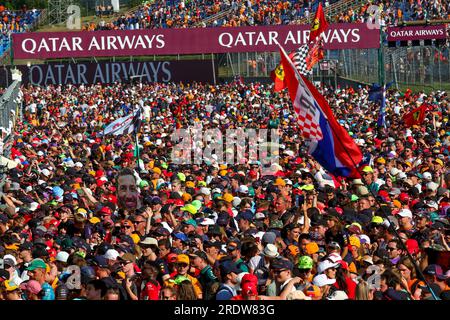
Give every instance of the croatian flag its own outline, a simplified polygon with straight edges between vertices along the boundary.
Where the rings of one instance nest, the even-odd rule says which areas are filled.
[[[286,82],[293,105],[296,112],[301,132],[309,146],[309,152],[321,166],[335,176],[347,177],[357,175],[356,167],[362,161],[362,154],[359,148],[343,127],[336,120],[328,104],[324,98],[312,84],[302,75],[297,72],[292,62],[289,58],[284,49],[280,46],[282,64],[284,69]]]

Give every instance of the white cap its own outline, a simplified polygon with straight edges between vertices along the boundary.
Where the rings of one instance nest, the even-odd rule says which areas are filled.
[[[10,259],[14,264],[14,266],[17,265],[17,261],[15,257],[13,255],[9,254],[5,255],[3,258],[3,260]]]
[[[47,177],[50,176],[50,171],[48,169],[44,169],[40,172]]]
[[[322,273],[327,270],[331,268],[335,268],[340,265],[339,264],[338,262],[333,262],[327,259],[327,260],[320,262],[318,265],[317,271],[319,274]]]
[[[114,249],[108,249],[104,255],[105,260],[106,259],[113,260],[117,260],[117,258],[121,255]]]
[[[238,189],[238,193],[248,194],[249,190],[247,186],[245,185],[240,185]]]
[[[332,253],[328,255],[327,259],[332,261],[334,263],[338,263],[343,260],[341,256],[337,253]]]
[[[370,239],[367,235],[364,234],[360,235],[359,236],[361,243],[364,243],[362,242],[369,244],[371,244],[371,240]]]
[[[424,172],[423,174],[423,178],[426,180],[431,180],[432,178],[432,176],[430,172]]]
[[[326,285],[331,285],[335,283],[336,281],[336,279],[329,279],[325,274],[321,274],[317,276],[313,279],[313,284],[319,287],[322,287]]]
[[[400,173],[400,170],[394,167],[394,169],[393,167],[390,171],[390,175],[392,176],[395,176]]]
[[[45,154],[41,151],[38,151],[37,154],[38,156],[42,156]]]
[[[401,209],[398,213],[399,216],[403,217],[407,217],[411,219],[412,219],[412,214],[411,210],[404,208],[405,209]]]
[[[83,166],[84,165],[80,162],[76,162],[75,165],[75,167],[82,168]]]
[[[270,244],[270,243],[266,245],[262,253],[265,256],[271,258],[277,258],[279,255],[277,247],[273,244]]]
[[[213,219],[209,218],[203,218],[201,222],[200,221],[200,225],[205,226],[214,225],[215,223]]]
[[[232,201],[233,207],[238,207],[241,202],[241,198],[239,197],[234,197]]]
[[[401,171],[400,171],[397,178],[401,180],[407,179],[407,177],[406,173],[405,173]]]
[[[328,300],[348,300],[348,295],[344,292],[346,291],[339,290],[335,290],[331,295],[326,298]]]
[[[37,202],[33,202],[29,204],[29,210],[33,211],[33,212],[39,207],[39,203]]]
[[[61,251],[56,255],[55,260],[58,261],[62,262],[67,263],[69,255],[70,254],[64,251]]]
[[[204,195],[209,195],[211,194],[211,190],[210,189],[206,187],[202,187],[201,189],[200,187],[200,193]]]

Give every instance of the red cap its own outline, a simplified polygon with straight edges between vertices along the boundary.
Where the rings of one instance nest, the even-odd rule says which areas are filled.
[[[400,192],[399,198],[400,202],[404,202],[403,203],[410,201],[410,198],[408,194],[403,192],[401,194]]]
[[[242,290],[242,294],[245,296],[253,295],[257,295],[258,293],[257,288],[257,284],[256,284],[252,282],[248,282],[241,286]]]
[[[111,209],[109,207],[105,206],[100,210],[100,213],[111,215],[112,213]]]
[[[184,206],[184,201],[180,199],[176,199],[174,203],[176,206]]]
[[[409,253],[411,254],[415,254],[419,253],[420,249],[419,248],[418,242],[414,239],[408,239],[405,243],[405,244],[407,248]]]
[[[105,183],[105,181],[103,180],[97,180],[96,184],[97,184],[98,187],[100,187],[104,185]]]
[[[258,282],[258,278],[253,274],[245,274],[242,278],[241,283],[241,287],[244,284],[249,282],[257,284]]]

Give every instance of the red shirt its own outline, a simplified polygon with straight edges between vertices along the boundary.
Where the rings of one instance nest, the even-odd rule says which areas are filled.
[[[347,290],[346,292],[349,298],[349,299],[354,300],[355,298],[356,288],[357,284],[349,277],[346,277]],[[335,282],[334,285],[336,288],[341,290],[337,282]]]

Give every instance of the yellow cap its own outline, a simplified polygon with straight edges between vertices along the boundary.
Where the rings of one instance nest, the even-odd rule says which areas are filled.
[[[365,166],[362,170],[364,172],[369,173],[373,173],[373,169],[369,166]]]
[[[186,193],[185,192],[182,196],[183,201],[188,202],[190,202],[192,200],[192,196],[190,194]]]
[[[227,202],[231,203],[233,201],[234,197],[229,193],[225,193],[222,197],[219,198]]]
[[[377,161],[377,163],[381,164],[385,164],[386,162],[387,161],[383,158],[378,158]]]
[[[395,207],[400,209],[402,206],[400,202],[401,201],[395,200],[393,200],[393,204]]]
[[[224,176],[229,172],[226,170],[220,170],[219,174],[222,176]]]
[[[88,220],[93,224],[95,224],[101,222],[101,220],[97,217],[93,217],[90,219]]]
[[[371,221],[372,223],[376,223],[379,224],[383,223],[383,218],[379,216],[373,216],[372,220]]]
[[[186,187],[193,188],[195,187],[195,183],[192,181],[187,181],[186,183]]]
[[[153,173],[161,174],[162,172],[160,168],[156,167],[155,167],[151,170],[153,170]]]
[[[360,242],[360,239],[356,236],[353,235],[349,237],[350,244],[353,246],[356,246],[358,249],[361,245]]]
[[[281,178],[277,178],[275,181],[274,185],[279,186],[284,186],[282,187],[286,186],[286,182],[282,179]]]
[[[206,187],[206,185],[207,185],[205,181],[200,181],[196,184],[200,187]]]

